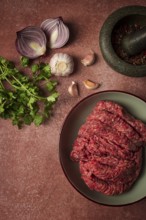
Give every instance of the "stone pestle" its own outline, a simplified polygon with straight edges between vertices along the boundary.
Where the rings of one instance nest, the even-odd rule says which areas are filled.
[[[128,34],[123,38],[122,43],[122,47],[125,52],[130,56],[136,55],[143,51],[144,50],[146,50],[146,26],[144,26],[144,27],[132,33]]]

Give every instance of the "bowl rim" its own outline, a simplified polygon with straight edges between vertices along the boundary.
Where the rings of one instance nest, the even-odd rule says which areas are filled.
[[[132,5],[134,6],[126,6],[119,9],[110,14],[104,22],[101,28],[99,36],[99,44],[102,55],[104,59],[108,64],[111,68],[122,74],[126,75],[130,77],[142,77],[146,76],[146,70],[145,72],[146,66],[146,64],[142,65],[133,65],[129,63],[126,62],[119,57],[114,50],[113,47],[111,40],[111,38],[112,32],[116,24],[125,17],[132,15],[141,15],[146,16],[146,7],[144,6]]]
[[[70,116],[70,115],[78,106],[79,105],[87,99],[98,94],[100,94],[108,92],[122,93],[130,95],[135,97],[141,100],[146,103],[146,100],[145,100],[139,96],[134,94],[130,92],[128,92],[121,90],[105,90],[97,92],[96,92],[89,95],[85,97],[75,104],[70,110],[66,116],[62,124],[60,133],[59,144],[59,159],[61,167],[65,176],[68,181],[78,193],[88,200],[93,202],[93,203],[106,206],[115,207],[119,207],[131,205],[143,200],[146,199],[146,196],[137,200],[136,201],[125,204],[119,205],[106,204],[101,202],[98,202],[87,196],[80,191],[73,183],[69,178],[67,174],[63,165],[62,159],[61,156],[61,139],[62,135],[61,134],[63,133],[63,129],[67,120]]]

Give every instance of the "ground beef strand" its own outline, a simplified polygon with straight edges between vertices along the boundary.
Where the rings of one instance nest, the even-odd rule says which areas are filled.
[[[98,102],[91,113],[87,118],[85,123],[80,127],[77,138],[74,142],[72,150],[70,156],[72,160],[78,162],[82,179],[90,189],[100,192],[106,195],[115,195],[120,194],[130,189],[134,183],[137,179],[140,173],[142,165],[142,148],[146,142],[146,125],[139,120],[136,119],[128,113],[126,111],[122,106],[114,102],[110,101],[102,101],[104,100]]]

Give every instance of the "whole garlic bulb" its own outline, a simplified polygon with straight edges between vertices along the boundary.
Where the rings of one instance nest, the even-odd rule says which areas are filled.
[[[50,64],[49,62],[51,69],[51,73],[57,76],[66,76],[70,75],[73,71],[74,67],[74,63],[72,57],[70,55],[63,53],[56,53],[56,55],[55,53],[51,59],[50,60]]]

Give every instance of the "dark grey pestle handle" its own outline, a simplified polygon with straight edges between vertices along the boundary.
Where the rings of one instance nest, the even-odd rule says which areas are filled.
[[[146,49],[146,26],[143,27],[143,28],[132,33],[128,34],[123,38],[122,43],[122,47],[123,49],[127,54],[133,56],[131,55],[136,55]]]

